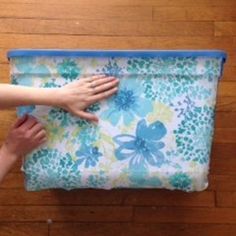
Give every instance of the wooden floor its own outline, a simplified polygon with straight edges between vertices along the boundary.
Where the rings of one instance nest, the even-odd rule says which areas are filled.
[[[204,192],[188,194],[184,193],[159,190],[114,190],[110,191],[92,190],[78,190],[69,192],[61,191],[45,191],[37,193],[26,193],[23,186],[23,178],[19,162],[0,187],[0,236],[7,236],[11,235],[20,236],[51,236],[118,235],[177,236],[175,235],[200,236],[204,235],[231,236],[236,236],[236,0],[230,0],[67,0],[63,1],[55,0],[0,0],[0,82],[9,83],[9,67],[6,57],[7,50],[14,48],[51,48],[116,49],[222,49],[227,51],[228,59],[224,72],[224,78],[220,83],[217,103],[216,126],[212,156],[209,188]],[[4,138],[10,125],[15,119],[15,111],[0,111],[0,143]]]

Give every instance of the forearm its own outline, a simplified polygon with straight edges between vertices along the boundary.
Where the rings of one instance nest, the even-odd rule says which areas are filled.
[[[16,162],[18,158],[16,155],[9,153],[5,145],[2,145],[1,149],[0,147],[0,184],[6,175],[10,170]]]
[[[0,84],[0,109],[24,105],[31,105],[35,104],[40,105],[59,106],[60,104],[60,100],[62,99],[59,93],[59,89],[57,88],[35,88],[23,86],[4,84]]]

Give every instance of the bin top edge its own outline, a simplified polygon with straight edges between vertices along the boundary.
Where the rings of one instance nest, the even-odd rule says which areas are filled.
[[[212,57],[221,58],[225,61],[227,57],[226,52],[221,50],[70,50],[48,49],[16,49],[8,51],[7,55],[8,59],[16,57],[34,57],[43,56],[54,57],[58,56],[63,57]]]

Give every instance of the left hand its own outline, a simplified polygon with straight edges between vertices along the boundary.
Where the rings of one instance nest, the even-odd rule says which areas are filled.
[[[98,122],[98,118],[93,114],[85,111],[86,108],[95,103],[102,100],[107,98],[117,92],[119,80],[114,77],[109,77],[102,75],[94,76],[86,78],[81,78],[66,85],[60,88],[59,87],[60,93],[61,103],[58,105],[62,108],[83,119],[88,119],[86,120]]]

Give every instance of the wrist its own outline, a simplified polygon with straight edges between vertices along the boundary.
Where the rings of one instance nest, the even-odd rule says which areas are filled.
[[[52,106],[60,107],[64,107],[65,103],[65,98],[66,94],[65,96],[64,91],[62,88],[53,88],[53,95],[52,95],[53,97],[51,101],[52,101],[52,105],[51,103]]]
[[[64,89],[62,87],[58,88],[53,88],[52,94],[53,93],[51,100],[51,104],[49,105],[53,106],[58,107],[65,109],[64,108],[66,105],[66,100],[67,94],[66,94]]]
[[[61,93],[61,89],[59,88],[44,88],[42,92],[43,92],[42,95],[42,99],[41,104],[43,105],[54,106],[58,107],[61,106],[62,101],[63,97],[63,95]]]
[[[51,106],[60,106],[60,103],[63,96],[62,96],[60,92],[60,88],[41,88],[38,95],[37,94],[35,100],[35,104]]]
[[[21,155],[15,152],[11,151],[6,143],[3,143],[3,144],[0,151],[0,155],[5,158],[5,160],[9,162],[10,163],[14,163]]]

